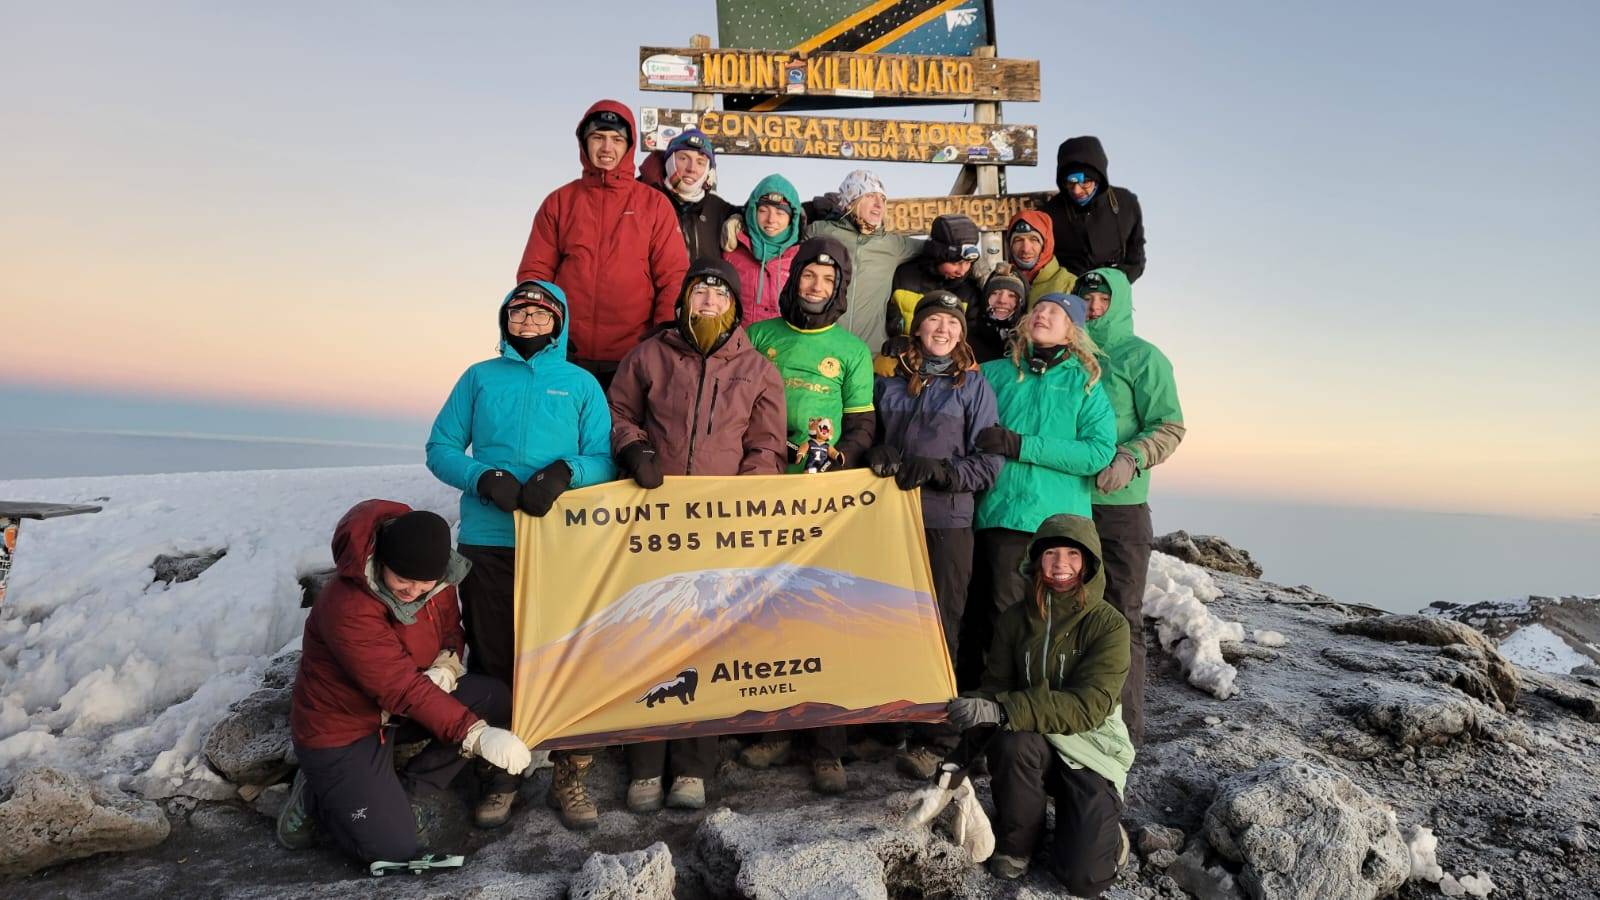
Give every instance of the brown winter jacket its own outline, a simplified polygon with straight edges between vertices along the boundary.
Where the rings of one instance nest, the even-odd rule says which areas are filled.
[[[346,746],[380,731],[384,712],[412,719],[438,738],[457,744],[480,718],[423,674],[443,649],[461,653],[464,641],[455,583],[466,571],[448,572],[408,626],[397,620],[375,593],[372,580],[377,577],[373,564],[377,531],[387,521],[413,511],[405,504],[386,500],[366,500],[351,508],[336,526],[332,547],[338,575],[321,590],[305,623],[300,664],[292,694],[290,720],[294,742],[308,748],[324,749]]]
[[[624,357],[608,392],[613,424],[611,438],[614,456],[636,441],[646,440],[657,453],[657,461],[664,475],[711,475],[782,474],[786,463],[787,420],[783,386],[776,367],[753,348],[736,315],[732,330],[724,342],[706,357],[675,325],[659,330]],[[685,280],[685,290],[696,275],[712,272],[733,283],[737,294],[738,276],[725,261],[698,260]]]

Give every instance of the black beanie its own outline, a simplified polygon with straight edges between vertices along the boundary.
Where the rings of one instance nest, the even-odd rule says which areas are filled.
[[[401,577],[419,581],[436,581],[445,574],[451,555],[450,527],[442,517],[430,511],[416,510],[390,520],[379,528],[376,540],[375,553],[379,563]]]
[[[925,320],[936,313],[943,313],[951,315],[961,322],[963,341],[966,336],[966,320],[962,302],[955,294],[944,290],[933,290],[925,294],[916,304],[908,333],[915,336]]]
[[[952,262],[974,258],[963,253],[963,247],[978,247],[981,232],[975,222],[965,215],[950,214],[937,217],[930,228],[929,238],[924,247],[925,254],[936,262]]]

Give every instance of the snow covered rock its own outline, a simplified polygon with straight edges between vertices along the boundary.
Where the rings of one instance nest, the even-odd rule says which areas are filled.
[[[1178,659],[1190,684],[1221,700],[1235,695],[1237,668],[1224,658],[1222,642],[1243,642],[1245,631],[1239,623],[1225,621],[1213,614],[1205,605],[1220,596],[1216,585],[1203,568],[1161,553],[1153,553],[1143,604],[1144,617],[1157,621],[1157,637],[1162,649]]]
[[[287,770],[293,753],[289,722],[291,688],[261,688],[230,706],[227,714],[207,734],[203,747],[206,758],[230,782],[240,785],[266,785],[278,780]]]
[[[1520,679],[1515,668],[1483,634],[1465,624],[1433,616],[1415,615],[1383,615],[1341,623],[1333,627],[1336,632],[1349,635],[1357,635],[1387,642],[1405,642],[1440,647],[1463,645],[1477,650],[1481,655],[1486,674],[1493,686],[1497,699],[1507,707],[1514,707],[1520,687]]]
[[[157,804],[105,788],[82,777],[52,768],[40,767],[24,771],[12,781],[0,806],[0,875],[26,874],[63,861],[82,858],[101,853],[135,850],[161,843],[169,834],[169,822]]]
[[[671,852],[665,843],[656,842],[643,850],[615,855],[603,853],[593,853],[574,877],[569,889],[570,900],[670,900],[674,897],[675,875]]]
[[[1155,550],[1199,566],[1258,579],[1263,573],[1262,567],[1253,560],[1248,551],[1234,547],[1222,538],[1211,535],[1192,535],[1180,530],[1156,538],[1153,546]]]
[[[1412,863],[1392,813],[1344,775],[1324,767],[1292,759],[1279,759],[1226,781],[1205,817],[1205,837],[1224,858],[1245,864],[1238,879],[1251,896],[1260,900],[1318,897],[1358,898],[1364,900],[1387,895],[1405,881]]]

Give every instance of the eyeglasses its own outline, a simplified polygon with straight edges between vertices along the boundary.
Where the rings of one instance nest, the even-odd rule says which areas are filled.
[[[555,319],[555,314],[547,308],[530,305],[508,309],[508,323],[522,323],[530,320],[533,324],[541,326],[551,324]]]

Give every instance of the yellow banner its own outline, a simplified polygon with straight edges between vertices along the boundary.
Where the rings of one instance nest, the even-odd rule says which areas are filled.
[[[531,746],[553,749],[869,722],[938,720],[956,688],[934,599],[917,491],[905,492],[864,469],[802,476],[668,477],[662,487],[647,492],[629,479],[567,492],[544,518],[516,514],[516,647],[513,730]]]

